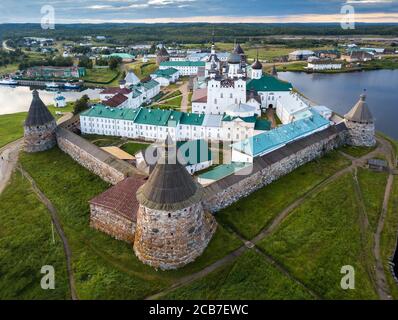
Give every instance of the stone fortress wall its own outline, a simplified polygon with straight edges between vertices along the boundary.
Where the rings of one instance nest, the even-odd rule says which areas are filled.
[[[175,211],[175,210],[168,212],[148,208],[140,206],[137,220],[142,222],[137,224],[136,236],[134,243],[134,250],[136,255],[140,260],[153,267],[165,270],[177,269],[193,261],[201,255],[208,245],[212,237],[216,230],[217,225],[215,219],[210,213],[204,212],[202,204],[200,202],[190,207]]]
[[[135,237],[136,223],[131,220],[119,215],[114,214],[112,210],[94,204],[90,204],[90,226],[109,235],[118,240],[124,241],[129,243],[133,243]]]
[[[127,177],[137,174],[137,170],[131,165],[116,158],[78,135],[60,126],[56,131],[57,142],[60,149],[81,165],[98,176],[105,181],[114,185],[122,181]]]
[[[252,193],[277,180],[283,176],[293,171],[299,167],[324,155],[334,149],[346,144],[348,133],[347,128],[344,123],[337,125],[285,146],[282,148],[261,157],[256,158],[250,172],[242,171],[243,175],[233,175],[225,178],[205,188],[205,200],[202,202],[206,210],[215,213],[231,205],[240,199],[248,196]]]

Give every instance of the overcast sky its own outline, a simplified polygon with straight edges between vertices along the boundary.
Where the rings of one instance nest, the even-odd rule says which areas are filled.
[[[50,5],[54,7],[55,11],[56,23],[64,23],[89,22],[93,23],[108,22],[325,22],[340,21],[340,12],[343,5],[350,4],[355,8],[357,22],[398,22],[398,0],[277,0],[0,0],[0,23],[19,22],[40,22],[42,15],[40,11],[43,6]]]

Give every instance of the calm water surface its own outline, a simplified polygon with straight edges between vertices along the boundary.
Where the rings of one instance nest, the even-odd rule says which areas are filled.
[[[27,87],[15,87],[1,86],[0,84],[0,114],[8,114],[20,112],[28,111],[32,98],[31,88]],[[99,94],[100,90],[94,89],[90,89],[79,92],[71,91],[61,93],[65,97],[67,101],[74,101],[82,96],[86,94],[92,99],[99,99]],[[39,90],[40,96],[45,104],[54,104],[54,98],[58,91],[53,91]]]
[[[379,70],[375,71],[335,74],[313,74],[286,72],[281,72],[279,75],[281,79],[291,82],[294,86],[306,96],[315,102],[329,107],[340,114],[344,114],[355,105],[364,89],[367,89],[368,103],[370,108],[376,120],[376,124],[377,130],[381,131],[398,140],[398,70]]]

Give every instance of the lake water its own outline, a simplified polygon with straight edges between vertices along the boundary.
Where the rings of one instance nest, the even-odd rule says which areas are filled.
[[[398,70],[378,70],[374,71],[335,74],[314,74],[287,72],[281,72],[278,76],[282,79],[288,81],[308,98],[321,105],[327,106],[340,114],[344,114],[353,107],[359,99],[359,96],[366,88],[368,104],[376,120],[376,129],[398,140]]]
[[[32,88],[20,86],[16,87],[0,86],[0,114],[8,114],[27,111],[29,110],[30,105],[32,98]],[[92,99],[98,99],[100,98],[99,94],[100,90],[96,89],[89,89],[79,92],[74,91],[64,92],[62,94],[68,102],[70,101],[74,101],[79,98],[86,94]],[[45,104],[54,104],[54,98],[58,92],[57,91],[38,90],[41,98]]]

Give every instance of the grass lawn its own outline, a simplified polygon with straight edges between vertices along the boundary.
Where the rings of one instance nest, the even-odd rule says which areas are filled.
[[[17,64],[8,64],[10,65],[0,67],[0,76],[1,76],[16,72],[18,69],[19,65]]]
[[[123,142],[122,138],[118,137],[109,136],[97,135],[82,135],[83,138],[91,142],[95,145],[99,147],[117,146]]]
[[[388,176],[387,173],[381,173],[375,172],[365,169],[358,169],[358,179],[366,209],[370,226],[372,232],[376,232],[377,227],[383,204],[385,190]]]
[[[360,158],[375,150],[377,147],[378,146],[372,147],[361,147],[349,146],[345,146],[341,148],[341,151],[351,156],[356,158]]]
[[[181,107],[182,97],[183,96],[178,96],[176,97],[166,101],[164,101],[164,104],[161,102],[160,101],[160,105],[165,105],[172,107],[177,108]]]
[[[394,155],[395,156],[397,157],[398,155],[398,141],[393,139],[386,135],[380,132],[377,132],[377,136],[378,135],[385,139],[391,143],[393,149]]]
[[[137,76],[138,78],[143,79],[149,76],[153,73],[158,69],[158,66],[156,65],[157,64],[152,62],[149,62],[145,63],[135,63],[128,65],[127,64],[127,69],[132,69]]]
[[[307,62],[296,62],[294,63],[290,63],[277,66],[277,71],[280,72],[290,71],[291,72],[299,72],[307,70],[304,68],[307,66]]]
[[[169,99],[176,97],[183,95],[182,94],[180,90],[176,90],[178,91],[171,92],[171,93],[164,96],[163,96],[161,100],[158,101],[161,101]]]
[[[26,111],[21,113],[19,113],[4,115],[0,115],[0,148],[13,141],[17,140],[23,136],[23,125],[27,115]]]
[[[86,71],[86,75],[81,79],[88,83],[93,83],[108,84],[112,82],[118,75],[120,71],[114,70],[112,70],[108,68],[95,68],[91,69],[87,69]]]
[[[62,242],[55,231],[55,243],[53,243],[50,213],[38,199],[32,190],[29,182],[18,172],[14,172],[9,185],[0,196],[0,299],[16,299],[21,300],[40,299],[53,300],[70,298],[66,269],[66,262]],[[55,268],[55,290],[42,290],[40,284],[43,275],[40,269],[47,264]]]
[[[137,152],[144,150],[150,145],[148,144],[132,142],[128,142],[121,147],[121,149],[130,154],[134,156]]]
[[[385,69],[389,69],[391,70],[398,69],[398,57],[385,57],[385,58],[378,60],[380,59],[375,59],[362,64],[362,69],[366,70]]]
[[[351,163],[335,151],[316,161],[307,164],[301,167],[290,174],[267,186],[218,213],[217,217],[221,223],[226,224],[249,240],[254,237],[276,217],[281,211],[298,198],[332,175],[339,170],[347,166]]]
[[[384,263],[383,264],[385,268],[385,272],[387,279],[392,295],[394,299],[398,299],[398,284],[394,279],[391,273],[389,266],[387,262],[393,257],[394,251],[397,247],[398,219],[398,177],[394,176],[394,182],[393,193],[391,194],[389,206],[381,238],[381,255]]]
[[[208,299],[215,300],[219,299],[234,300],[246,299],[255,300],[288,299],[311,299],[312,297],[307,290],[296,283],[267,262],[260,254],[251,250],[246,252],[232,264],[223,267],[203,278],[185,287],[180,288],[161,298],[175,300],[190,299],[201,300]]]
[[[352,174],[347,174],[332,184],[328,186],[320,193],[313,196],[290,215],[270,237],[265,239],[259,244],[262,249],[282,263],[292,274],[300,279],[322,297],[326,299],[378,299],[368,272],[368,267],[373,267],[373,260],[369,261],[361,243],[360,212],[355,196],[354,185]],[[341,268],[347,265],[353,266],[355,270],[355,290],[345,290],[341,289],[340,283],[343,276],[340,272]]]
[[[21,162],[24,167],[33,177],[43,191],[59,211],[63,226],[71,246],[73,255],[73,266],[76,277],[78,295],[82,299],[142,299],[167,287],[177,278],[197,271],[221,258],[241,245],[241,242],[221,227],[220,227],[203,256],[193,263],[180,270],[167,272],[160,272],[142,264],[135,256],[130,245],[113,239],[89,227],[89,200],[107,189],[110,186],[77,164],[70,158],[56,148],[47,152],[36,154],[21,154]],[[43,170],[36,170],[39,166]]]

